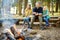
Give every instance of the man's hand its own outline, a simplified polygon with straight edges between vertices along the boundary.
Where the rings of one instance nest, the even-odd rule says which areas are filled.
[[[33,12],[33,15],[38,16],[39,14],[35,12]]]
[[[34,15],[38,16],[40,14],[37,13]]]
[[[42,16],[41,12],[40,14],[39,12],[39,16]]]
[[[33,15],[37,14],[35,13],[37,12],[33,12]]]

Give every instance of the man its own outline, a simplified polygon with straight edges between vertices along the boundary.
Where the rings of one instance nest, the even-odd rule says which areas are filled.
[[[43,8],[41,6],[41,2],[36,2],[36,5],[33,9],[33,17],[31,23],[31,27],[33,24],[34,19],[35,21],[35,17],[38,17],[40,23],[39,23],[41,28],[43,29],[42,24],[42,18]]]

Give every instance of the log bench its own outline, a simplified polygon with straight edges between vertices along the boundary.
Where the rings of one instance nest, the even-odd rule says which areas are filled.
[[[50,18],[49,23],[53,23],[50,25],[55,26],[56,26],[56,24],[59,20],[59,18],[55,16],[54,16]]]
[[[56,27],[56,24],[59,20],[59,18],[55,16],[52,16],[49,20],[50,25],[55,25]],[[23,24],[23,21],[24,17],[19,17],[17,18],[18,20],[16,24]],[[36,25],[37,24],[38,25],[39,24],[39,20],[37,19],[36,19],[33,24]],[[45,25],[45,22],[43,20],[43,25]],[[30,23],[31,23],[31,22],[30,21]]]
[[[60,27],[60,17],[58,18],[59,20],[55,23],[56,27]]]

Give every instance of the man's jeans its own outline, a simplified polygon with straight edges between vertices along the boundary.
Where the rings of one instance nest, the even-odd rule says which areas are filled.
[[[41,16],[37,16],[39,20],[39,24],[41,28],[42,26],[42,17]],[[34,14],[33,17],[31,19],[31,28],[32,26],[36,16]]]

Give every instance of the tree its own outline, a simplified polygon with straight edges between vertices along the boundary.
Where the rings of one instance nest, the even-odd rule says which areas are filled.
[[[59,0],[59,10],[60,10],[60,0]],[[60,11],[59,11],[60,12]]]
[[[22,0],[18,0],[17,8],[19,12],[18,14],[21,15],[22,4]]]
[[[56,12],[58,12],[58,10],[59,0],[56,0]]]
[[[47,5],[50,12],[50,0],[48,0]]]
[[[28,3],[28,0],[24,0],[24,9],[25,9]]]
[[[36,0],[32,0],[32,5],[34,8],[36,1]]]

